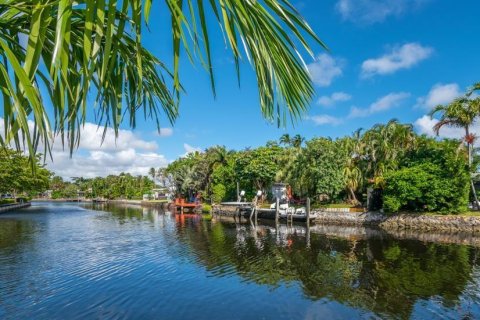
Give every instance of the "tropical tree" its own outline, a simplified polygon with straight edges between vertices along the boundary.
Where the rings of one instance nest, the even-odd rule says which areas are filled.
[[[0,148],[0,194],[6,193],[10,193],[15,196],[22,193],[30,193],[34,194],[45,191],[49,185],[49,180],[52,174],[41,163],[38,154],[33,160],[33,164],[25,155],[18,151],[14,150]],[[35,167],[32,173],[32,164]]]
[[[0,3],[0,91],[3,99],[5,135],[0,140],[1,145],[15,144],[19,147],[25,145],[33,156],[41,145],[49,152],[53,136],[59,136],[59,141],[72,151],[79,145],[81,129],[93,107],[88,104],[94,100],[98,124],[107,127],[112,126],[117,136],[120,125],[126,117],[130,127],[135,128],[137,113],[141,110],[160,127],[160,119],[174,122],[177,116],[180,94],[184,91],[179,76],[181,56],[184,52],[192,62],[201,62],[209,74],[214,96],[216,90],[211,51],[212,26],[218,26],[230,48],[238,76],[241,60],[246,57],[256,73],[261,111],[266,118],[279,124],[285,123],[288,116],[298,119],[307,108],[314,94],[314,88],[301,54],[300,46],[313,57],[307,37],[324,47],[322,42],[288,0],[269,0],[249,1],[229,0],[193,1],[164,0],[158,7],[152,5],[153,0],[75,0],[5,0]],[[167,64],[142,46],[142,34],[152,12],[161,9],[168,10],[171,22],[173,68],[168,68]],[[33,131],[29,126],[28,119],[34,120]],[[54,112],[46,112],[50,104]],[[212,19],[219,23],[206,23]]]
[[[152,178],[152,179],[154,182],[155,184],[157,174],[157,170],[156,172],[155,168],[151,167],[149,170],[149,174]]]
[[[386,124],[378,124],[365,132],[362,138],[363,142],[363,151],[366,162],[365,175],[367,179],[377,184],[381,184],[382,178],[388,172],[397,169],[401,158],[403,154],[414,147],[415,143],[415,134],[412,125],[399,123],[397,119],[392,119]]]
[[[433,126],[434,131],[438,136],[442,128],[446,126],[463,129],[465,134],[462,140],[461,145],[465,144],[467,149],[468,164],[471,172],[472,170],[472,151],[476,136],[471,131],[471,127],[474,122],[480,115],[480,98],[470,98],[468,95],[458,98],[446,105],[439,105],[430,112],[431,117],[440,112],[440,120]],[[470,181],[472,193],[477,207],[479,210],[480,208],[473,180],[471,177]]]
[[[476,93],[474,92],[479,91],[480,93],[480,82],[479,82],[477,83],[476,83],[468,90],[466,95],[468,96],[466,97],[471,97],[473,93]]]
[[[283,134],[279,139],[279,143],[283,145],[288,146],[291,144],[291,138],[289,134],[287,133],[285,134]]]
[[[340,140],[343,145],[343,150],[345,150],[346,154],[343,171],[344,181],[348,199],[350,203],[354,205],[358,205],[360,203],[357,198],[356,193],[361,186],[364,180],[363,173],[361,169],[360,163],[362,159],[362,152],[363,144],[361,138],[361,128],[360,130],[355,131],[352,137],[347,137]]]
[[[300,148],[305,140],[305,138],[298,134],[291,139],[291,143],[292,147],[296,148]]]
[[[282,148],[277,146],[270,147],[260,147],[256,149],[240,151],[235,160],[235,173],[242,186],[249,186],[249,190],[261,190],[265,193],[275,181],[276,176],[279,169],[279,164],[281,155],[283,152]]]
[[[291,173],[288,177],[287,181],[292,187],[294,192],[299,195],[304,196],[309,195],[314,196],[318,196],[323,199],[327,197],[329,201],[337,200],[340,193],[344,190],[343,171],[345,160],[345,152],[341,151],[342,145],[329,138],[314,138],[306,143],[306,145],[295,159],[291,167]]]

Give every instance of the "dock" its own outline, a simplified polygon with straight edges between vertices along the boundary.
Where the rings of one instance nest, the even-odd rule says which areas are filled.
[[[185,202],[185,199],[181,198],[176,198],[173,204],[177,213],[179,210],[182,215],[185,212],[194,212],[200,209],[201,207],[201,203],[199,203]]]
[[[27,202],[23,203],[19,203],[3,205],[0,206],[0,213],[3,213],[15,210],[20,209],[26,208],[31,206],[31,204],[30,202]]]

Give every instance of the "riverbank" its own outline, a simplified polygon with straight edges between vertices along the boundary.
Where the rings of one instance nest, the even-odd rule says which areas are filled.
[[[62,198],[58,199],[42,198],[35,198],[37,199],[32,199],[32,202],[92,202],[92,200],[91,199],[77,198]]]
[[[472,215],[443,215],[421,214],[398,214],[389,216],[379,212],[349,212],[341,208],[337,209],[328,208],[328,210],[312,209],[312,214],[316,217],[312,223],[318,225],[362,226],[379,227],[388,231],[407,230],[416,230],[446,232],[457,232],[480,233],[480,216]],[[236,206],[215,206],[214,211],[215,215],[223,215],[232,216],[238,213]]]
[[[33,199],[32,202],[75,202],[90,203],[94,202],[101,203],[122,204],[137,205],[146,206],[150,206],[166,208],[168,207],[169,203],[165,201],[151,200],[144,200],[122,199],[115,199],[111,200],[95,201],[91,199],[82,199],[84,198],[76,199],[50,199],[41,198],[37,199]]]
[[[26,208],[31,206],[31,203],[29,202],[25,202],[27,203],[21,203],[9,204],[0,206],[0,214],[3,213],[9,212],[15,210]]]
[[[363,213],[347,212],[338,212],[312,211],[317,217],[314,223],[321,224],[358,225],[373,226],[377,226],[387,230],[413,230],[459,232],[469,232],[480,233],[480,216],[452,215],[410,214],[399,214],[388,216],[380,212],[367,212]]]
[[[165,209],[168,209],[170,202],[165,201],[161,200],[108,200],[105,202],[113,204],[122,204],[137,205],[145,207],[153,207]]]

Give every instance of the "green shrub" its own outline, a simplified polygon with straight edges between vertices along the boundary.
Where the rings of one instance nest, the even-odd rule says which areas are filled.
[[[28,202],[32,199],[31,198],[24,196],[20,197],[17,197],[16,202],[22,203],[27,202]]]
[[[15,199],[0,199],[0,205],[11,204],[15,203]]]
[[[214,185],[212,189],[212,201],[215,203],[220,203],[225,198],[226,192],[226,187],[222,184],[216,184],[218,185]]]
[[[204,214],[208,214],[212,212],[212,206],[207,204],[202,204],[202,213]]]
[[[401,169],[385,176],[385,186],[383,195],[384,207],[385,211],[391,213],[403,210],[420,212],[423,211],[428,211],[448,213],[456,213],[466,211],[469,191],[468,187],[469,180],[467,171],[459,171],[453,176],[449,174],[440,166],[434,163],[428,162]]]

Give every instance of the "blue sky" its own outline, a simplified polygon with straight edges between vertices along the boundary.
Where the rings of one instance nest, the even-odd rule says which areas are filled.
[[[293,2],[319,36],[330,47],[330,53],[314,45],[315,58],[305,56],[316,90],[316,98],[312,101],[308,114],[294,126],[290,125],[285,128],[277,128],[276,124],[267,122],[261,115],[254,74],[246,59],[242,67],[241,88],[237,84],[234,66],[220,33],[215,32],[212,40],[218,97],[213,98],[207,73],[199,64],[193,65],[183,56],[181,74],[186,93],[182,98],[179,117],[172,128],[165,119],[161,126],[166,128],[160,136],[151,122],[140,122],[133,133],[125,126],[116,145],[113,137],[100,146],[95,128],[92,124],[84,130],[85,140],[72,160],[59,151],[50,168],[65,177],[77,175],[93,176],[126,171],[136,174],[146,173],[150,166],[163,166],[189,151],[220,144],[233,149],[263,145],[266,141],[278,139],[284,133],[299,134],[309,139],[316,136],[336,137],[350,134],[358,128],[368,128],[377,123],[396,118],[403,122],[414,123],[418,132],[430,134],[433,121],[424,115],[437,103],[446,103],[464,92],[467,87],[480,80],[480,53],[478,12],[480,12],[480,2],[473,0],[457,1],[435,0],[306,0]],[[167,17],[159,7],[153,7],[151,31],[144,34],[145,46],[171,66],[171,42]],[[447,130],[445,136],[457,136],[456,130]]]

